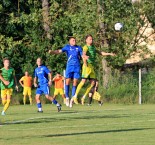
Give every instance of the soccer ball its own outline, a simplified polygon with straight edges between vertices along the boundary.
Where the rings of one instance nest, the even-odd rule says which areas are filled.
[[[123,28],[123,24],[118,22],[119,23],[115,23],[114,28],[116,31],[121,31]]]

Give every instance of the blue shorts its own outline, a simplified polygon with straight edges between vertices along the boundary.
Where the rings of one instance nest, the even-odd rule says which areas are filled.
[[[66,75],[65,73],[66,76],[64,77],[74,79],[79,79],[80,77],[80,68],[81,70],[80,66],[69,65],[71,66],[67,66],[66,71]]]
[[[40,94],[40,95],[44,94],[45,95],[49,95],[50,91],[48,84],[44,84],[44,85],[39,86],[41,85],[39,85],[36,91],[36,94]]]

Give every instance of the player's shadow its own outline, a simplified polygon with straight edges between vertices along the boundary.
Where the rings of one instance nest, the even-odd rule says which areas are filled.
[[[71,133],[59,134],[53,134],[45,135],[42,137],[58,137],[73,136],[80,135],[95,134],[99,134],[112,133],[127,132],[137,131],[150,130],[155,128],[134,128],[132,129],[127,129],[113,130],[106,130],[100,131],[86,132]]]

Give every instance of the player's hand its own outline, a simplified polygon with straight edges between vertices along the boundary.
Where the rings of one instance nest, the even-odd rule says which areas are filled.
[[[17,85],[15,86],[17,93],[19,90],[19,89]]]
[[[52,81],[50,81],[48,82],[49,86],[52,86]]]
[[[116,54],[115,53],[111,53],[111,56],[116,56]]]
[[[34,82],[34,87],[38,87],[39,86],[35,83]]]
[[[7,81],[2,82],[7,86],[10,84],[10,83],[11,82]]]
[[[52,50],[49,50],[48,53],[50,54],[54,54]]]

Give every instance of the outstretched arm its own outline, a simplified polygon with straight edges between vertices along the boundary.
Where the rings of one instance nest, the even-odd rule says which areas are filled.
[[[96,50],[96,51],[99,55],[106,56],[115,56],[115,54],[113,53],[107,53],[102,51]]]
[[[61,54],[62,52],[62,50],[60,49],[58,50],[49,50],[48,53],[51,54]]]

